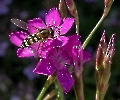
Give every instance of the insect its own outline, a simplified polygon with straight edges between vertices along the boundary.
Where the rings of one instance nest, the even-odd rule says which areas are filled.
[[[32,45],[32,44],[37,42],[46,40],[48,38],[53,36],[53,30],[50,28],[45,29],[41,29],[41,30],[35,27],[35,26],[31,26],[37,30],[37,32],[36,33],[28,35],[28,37],[24,39],[21,45],[21,48],[25,49],[24,48],[29,46]],[[21,29],[27,30],[27,25],[29,24],[21,20],[14,18],[12,18],[11,21],[13,23],[18,27],[23,28]]]

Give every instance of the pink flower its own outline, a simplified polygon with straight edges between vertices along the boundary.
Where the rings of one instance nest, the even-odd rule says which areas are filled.
[[[73,66],[73,71],[76,75],[78,78],[81,73],[83,68],[83,64],[88,61],[90,60],[91,56],[89,53],[84,50],[83,49],[80,41],[79,40],[80,36],[76,34],[74,35],[68,38],[70,39],[68,41],[62,48],[68,52],[72,62],[72,65],[70,66]]]
[[[76,34],[74,35],[70,37],[69,36],[69,40],[65,45],[65,46],[61,47],[65,49],[63,50],[66,50],[69,54],[72,60],[72,64],[74,71],[76,75],[76,76],[80,77],[79,76],[81,73],[83,68],[83,64],[88,61],[90,60],[91,55],[87,52],[84,50],[83,49],[80,41],[79,40],[80,36]]]
[[[74,82],[74,80],[72,76],[67,67],[67,65],[71,65],[71,59],[69,58],[69,54],[64,50],[61,48],[53,48],[50,50],[49,51],[46,58],[45,59],[41,59],[37,65],[37,66],[34,70],[35,73],[40,74],[47,75],[51,75],[55,73],[57,74],[57,79],[60,83],[65,93],[67,93],[71,88]]]
[[[35,73],[39,74],[48,75],[48,76],[53,74],[55,73],[57,74],[57,78],[61,85],[61,86],[63,89],[65,93],[69,92],[69,91],[74,83],[74,80],[71,74],[71,71],[72,73],[74,68],[75,70],[73,71],[81,72],[81,68],[79,68],[83,66],[80,64],[82,64],[86,61],[88,61],[90,54],[86,52],[81,49],[82,48],[78,39],[79,39],[79,36],[76,34],[68,37],[69,39],[67,43],[63,46],[61,47],[57,47],[51,48],[47,54],[46,58],[40,60],[38,64],[37,63],[37,67],[34,70]],[[78,48],[72,48],[77,46],[78,44]],[[75,66],[74,64],[75,62]]]
[[[84,50],[83,49],[81,43],[78,45],[73,47],[72,53],[73,55],[72,56],[73,60],[73,64],[74,68],[73,66],[75,74],[77,77],[79,77],[82,72],[83,68],[83,64],[88,61],[90,60],[91,55],[87,52]]]
[[[40,74],[47,75],[51,75],[55,73],[57,74],[57,78],[60,83],[62,88],[63,88],[63,89],[66,94],[71,88],[74,83],[74,80],[69,69],[73,68],[72,66],[71,68],[72,62],[72,57],[71,59],[72,54],[69,54],[73,52],[72,51],[73,46],[77,44],[78,42],[78,40],[79,36],[75,34],[75,35],[67,37],[70,39],[68,41],[64,46],[60,47],[51,48],[47,54],[46,58],[40,60],[38,64],[37,63],[37,67],[34,70],[35,73]]]
[[[27,29],[30,34],[33,34],[37,32],[38,30],[36,29],[40,29],[39,30],[50,28],[51,30],[52,28],[53,34],[52,38],[50,37],[43,42],[45,43],[39,42],[35,43],[32,45],[28,47],[23,49],[21,48],[18,49],[17,51],[17,55],[20,57],[26,57],[35,56],[44,58],[46,54],[46,51],[48,51],[50,47],[59,46],[61,46],[67,43],[68,39],[67,37],[63,36],[64,34],[68,32],[74,22],[74,19],[72,18],[66,18],[62,19],[60,16],[59,12],[58,12],[57,8],[53,8],[48,11],[48,12],[45,16],[45,23],[43,22],[41,18],[35,18],[32,20],[28,20]],[[11,42],[17,46],[20,47],[22,43],[25,38],[29,36],[28,35],[26,32],[22,32],[22,31],[20,32],[15,32],[11,33],[10,38]],[[56,40],[59,40],[57,43]],[[41,48],[40,46],[41,44]],[[35,27],[37,28],[34,28]]]

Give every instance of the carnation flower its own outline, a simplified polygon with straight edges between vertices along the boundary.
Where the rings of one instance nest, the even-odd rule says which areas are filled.
[[[78,45],[73,47],[72,54],[73,52],[73,64],[74,68],[73,66],[74,70],[74,71],[77,77],[79,77],[83,69],[83,64],[86,62],[90,60],[90,56],[91,56],[89,53],[84,50],[83,49],[81,43]]]
[[[47,54],[46,58],[40,60],[35,69],[34,70],[35,73],[39,74],[48,75],[48,76],[53,74],[56,73],[58,81],[59,81],[65,93],[67,93],[71,88],[74,83],[74,80],[71,73],[74,71],[71,69],[75,69],[79,70],[76,72],[81,71],[81,68],[79,67],[83,67],[80,65],[83,64],[86,60],[87,62],[90,55],[86,52],[82,50],[84,49],[78,48],[79,49],[72,48],[77,45],[81,46],[79,40],[78,41],[79,37],[77,34],[74,35],[68,37],[69,39],[67,43],[64,46],[60,47],[55,47],[49,50],[49,52]],[[80,50],[80,54],[79,52]],[[75,66],[74,64],[75,62]]]
[[[78,38],[80,37],[76,34],[68,37],[69,39],[67,43],[63,46],[61,47],[57,47],[51,48],[47,54],[46,58],[40,60],[38,64],[37,63],[37,67],[34,70],[35,73],[39,74],[48,75],[48,76],[53,74],[56,73],[57,77],[57,78],[63,89],[66,94],[71,88],[74,83],[74,80],[71,73],[71,72],[73,72],[68,69],[73,69],[72,65],[71,67],[73,61],[72,60],[71,55],[72,57],[72,50],[73,46],[77,44],[78,42]]]
[[[57,74],[57,78],[60,83],[62,87],[65,92],[68,92],[72,86],[74,82],[73,78],[69,71],[67,67],[67,65],[71,65],[71,61],[69,57],[69,54],[64,50],[60,48],[53,48],[50,50],[49,51],[46,58],[45,59],[41,59],[37,65],[37,66],[34,70],[35,73],[40,74],[47,75],[51,75],[55,73]]]
[[[41,57],[44,58],[46,54],[46,51],[48,51],[48,49],[52,46],[52,48],[54,43],[54,46],[62,46],[67,43],[68,39],[67,37],[63,36],[64,34],[68,32],[74,22],[74,19],[72,18],[66,18],[62,19],[59,13],[57,8],[53,8],[49,10],[47,14],[46,12],[45,19],[45,24],[44,21],[40,18],[33,18],[33,20],[28,20],[27,29],[30,34],[33,34],[37,32],[39,30],[46,29],[50,28],[51,30],[52,28],[53,34],[52,38],[50,37],[43,42],[45,43],[39,42],[35,43],[32,45],[28,47],[23,49],[21,48],[18,49],[17,51],[17,55],[20,57],[25,57],[36,56],[36,55]],[[20,32],[15,32],[11,33],[10,38],[11,42],[17,46],[20,47],[22,43],[24,39],[28,37],[28,33],[22,31]],[[44,47],[45,47],[45,51],[40,49]],[[56,42],[56,39],[60,41]],[[40,46],[41,44],[41,48]],[[49,46],[50,44],[51,46]]]

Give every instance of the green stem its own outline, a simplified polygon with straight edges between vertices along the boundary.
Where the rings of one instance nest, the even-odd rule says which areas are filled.
[[[53,90],[48,94],[45,96],[43,100],[49,100],[54,96],[56,95],[57,91],[55,88],[54,90]]]
[[[64,93],[63,95],[63,90],[60,85],[58,81],[56,81],[55,84],[57,91],[57,95],[56,100],[63,100],[64,96],[63,97]]]
[[[97,87],[95,98],[95,100],[100,100],[100,97],[99,99],[100,95],[100,92],[98,88]]]
[[[99,88],[97,88],[95,98],[95,100],[104,100],[105,95],[108,88],[108,86],[103,86],[104,90],[101,90],[99,86]]]
[[[110,5],[109,5],[106,7],[104,7],[104,11],[102,16],[96,25],[90,33],[86,40],[84,42],[82,47],[83,47],[84,50],[85,48],[88,44],[92,37],[95,32],[101,24],[105,18],[108,14],[108,12],[109,12],[111,7],[113,3],[113,1],[111,1]]]
[[[96,71],[95,71],[96,85],[96,91],[95,100],[103,100],[108,89],[109,85],[109,82],[108,84],[110,77],[111,73],[110,72],[111,65],[107,65],[109,66],[101,66],[104,67],[100,69],[102,70]],[[108,59],[108,61],[109,61],[109,60]],[[105,63],[106,63],[106,62],[105,61]],[[105,64],[104,63],[104,65],[105,65]]]
[[[41,91],[36,100],[42,100],[44,94],[50,85],[54,82],[55,78],[55,76],[51,75],[50,75],[46,81]]]
[[[83,47],[84,50],[86,46],[87,46],[93,35],[102,22],[103,21],[105,17],[104,14],[102,16],[96,25],[90,33],[89,35],[84,42],[82,47]]]

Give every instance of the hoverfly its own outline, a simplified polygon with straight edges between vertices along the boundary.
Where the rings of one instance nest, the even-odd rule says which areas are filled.
[[[48,38],[53,36],[53,30],[50,28],[45,29],[41,29],[41,30],[35,27],[35,26],[31,26],[37,30],[37,32],[33,34],[29,35],[28,36],[28,37],[24,39],[21,45],[21,48],[25,49],[24,48],[29,46],[33,44],[34,43],[38,42],[42,40],[43,41],[47,39]],[[11,21],[13,23],[18,27],[19,27],[25,30],[29,30],[27,28],[28,23],[25,22],[21,20],[14,18],[12,18]]]

